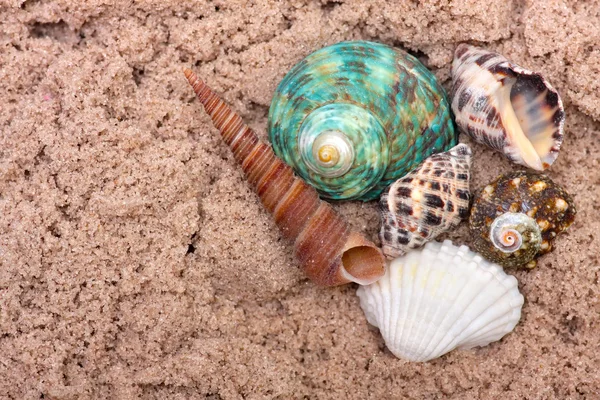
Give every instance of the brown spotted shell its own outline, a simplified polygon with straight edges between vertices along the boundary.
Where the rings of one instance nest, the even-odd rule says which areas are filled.
[[[503,153],[511,161],[539,171],[547,169],[557,158],[563,139],[563,131],[565,115],[561,99],[557,91],[541,75],[518,66],[499,54],[461,43],[457,48],[452,66],[452,107],[459,129],[475,140]]]
[[[535,258],[551,251],[556,236],[567,229],[574,221],[576,208],[571,196],[562,188],[545,175],[523,171],[517,171],[500,176],[475,194],[469,220],[469,224],[473,239],[473,248],[487,259],[507,267],[515,267],[524,266],[528,268],[535,267]]]
[[[470,194],[469,190],[471,151],[467,144],[459,144],[446,152],[432,155],[411,172],[393,183],[380,198],[380,204],[382,223],[380,237],[384,254],[389,258],[395,258],[404,254],[410,249],[419,247],[460,223],[468,214]]]
[[[261,142],[257,136],[228,105],[223,102],[209,87],[190,70],[186,68],[185,75],[205,110],[221,133],[222,137],[232,150],[235,158],[240,164],[250,184],[254,187],[264,206],[273,216],[284,237],[294,243],[295,255],[309,278],[319,285],[332,286],[352,282],[368,284],[378,280],[385,272],[385,260],[380,250],[362,235],[350,229],[347,223],[332,208],[328,203],[320,200],[316,190],[294,175],[292,169],[276,156],[270,146]]]

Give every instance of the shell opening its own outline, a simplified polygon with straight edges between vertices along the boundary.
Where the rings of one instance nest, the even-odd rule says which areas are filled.
[[[490,228],[490,240],[497,249],[504,253],[512,253],[519,250],[530,243],[538,246],[541,241],[541,232],[539,227],[535,220],[528,216],[522,213],[505,213],[496,218],[493,222]]]
[[[499,91],[499,111],[507,133],[511,138],[527,166],[537,170],[545,170],[554,160],[562,139],[562,120],[564,115],[558,94],[538,75],[529,73],[520,73],[516,71],[517,75],[513,77],[508,77],[500,81],[501,87]]]
[[[312,161],[307,159],[307,164],[310,169],[326,177],[336,177],[344,175],[352,167],[354,160],[354,148],[352,144],[342,132],[336,131],[325,131],[318,136],[313,143],[312,148]]]
[[[345,251],[342,256],[343,274],[348,280],[362,285],[368,285],[378,280],[383,274],[384,270],[381,270],[381,273],[374,273],[374,271],[378,271],[378,269],[372,267],[381,264],[382,260],[382,255],[378,248],[366,246],[356,246]]]

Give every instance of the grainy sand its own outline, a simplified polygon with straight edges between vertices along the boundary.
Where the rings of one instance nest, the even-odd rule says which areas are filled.
[[[600,399],[599,209],[600,189],[600,1],[451,1],[298,1],[287,3],[236,0],[188,3],[183,1],[44,1],[0,0],[0,399],[261,399],[265,398],[354,399]],[[263,209],[183,77],[182,67],[193,67],[264,138],[271,95],[284,74],[305,55],[325,45],[347,39],[367,39],[401,47],[416,54],[448,88],[452,53],[458,42],[469,41],[500,52],[521,65],[542,72],[562,94],[567,113],[566,135],[562,153],[548,174],[572,194],[580,212],[570,230],[556,241],[556,251],[542,258],[534,272],[515,272],[526,300],[520,325],[500,342],[478,350],[454,352],[424,365],[397,360],[385,347],[377,330],[367,325],[352,285],[331,289],[317,288],[303,277],[270,217]],[[504,172],[519,169],[488,149],[474,143],[473,190]],[[376,204],[355,202],[334,205],[352,224],[375,240],[379,226]],[[469,244],[465,225],[446,237]]]

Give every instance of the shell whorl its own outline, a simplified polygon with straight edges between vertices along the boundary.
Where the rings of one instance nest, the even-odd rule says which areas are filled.
[[[517,251],[524,251],[523,258],[528,258],[532,259],[539,250],[542,240],[541,231],[536,221],[532,218],[523,213],[514,213],[508,212],[497,217],[490,226],[490,239],[494,246],[500,251],[504,253],[513,253]]]
[[[539,74],[518,66],[499,54],[465,44],[457,46],[452,67],[452,109],[455,115],[457,124],[461,131],[470,136],[475,140],[503,153],[511,161],[539,171],[547,169],[557,158],[562,144],[565,115],[561,99],[557,91]]]
[[[382,249],[388,259],[398,257],[404,254],[410,249],[419,247],[457,225],[468,216],[470,193],[469,189],[471,156],[471,151],[468,145],[461,143],[446,152],[432,155],[407,175],[393,183],[380,198],[380,206],[382,222],[380,233]]]
[[[372,200],[378,197],[387,186],[410,171],[431,154],[444,151],[457,143],[446,94],[433,75],[415,58],[400,50],[377,43],[355,41],[339,43],[317,50],[295,65],[282,80],[274,94],[269,113],[269,137],[276,154],[292,167],[299,176],[317,189],[323,198]],[[338,152],[344,168],[318,166],[313,150],[315,141],[322,135],[339,131],[353,152]]]
[[[238,114],[234,112],[200,79],[191,70],[186,69],[184,73],[214,125],[221,133],[224,140],[231,148],[235,158],[240,163],[249,182],[256,190],[264,206],[273,216],[284,237],[294,242],[295,254],[308,277],[319,285],[332,286],[352,282],[368,284],[380,278],[385,273],[385,263],[381,251],[371,242],[359,234],[351,230],[342,218],[326,203],[320,200],[316,191],[300,179],[294,176],[292,169],[276,156],[270,146],[261,142],[253,131],[246,125]]]
[[[337,131],[328,131],[319,135],[315,140],[311,148],[312,159],[316,162],[309,166],[326,177],[335,177],[340,176],[349,170],[352,165],[352,161],[354,157],[354,148],[344,135]]]

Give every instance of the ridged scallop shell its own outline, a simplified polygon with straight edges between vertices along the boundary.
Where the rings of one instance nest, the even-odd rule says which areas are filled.
[[[292,167],[299,176],[315,187],[323,198],[375,200],[387,186],[413,169],[431,154],[448,150],[457,143],[446,94],[434,75],[415,58],[403,51],[382,44],[360,41],[340,43],[315,51],[293,67],[279,84],[272,101],[269,114],[269,137],[276,154]]]
[[[461,131],[467,134],[477,141],[505,154],[511,161],[539,171],[546,169],[556,160],[563,140],[563,131],[565,116],[563,105],[559,94],[540,74],[530,71],[512,63],[499,54],[461,43],[456,50],[452,68],[452,109],[455,115],[457,124]]]
[[[293,175],[291,168],[275,156],[270,146],[260,142],[256,134],[201,80],[191,70],[185,69],[185,75],[213,123],[232,150],[235,158],[240,163],[249,182],[256,190],[264,206],[273,216],[284,237],[294,243],[295,254],[308,277],[319,285],[332,286],[352,282],[367,284],[379,279],[383,275],[385,266],[384,258],[379,248],[360,234],[351,230],[347,223],[325,202],[320,200],[316,190]]]
[[[498,177],[475,194],[469,220],[469,225],[473,239],[473,248],[487,259],[507,267],[525,266],[530,269],[536,266],[535,258],[551,251],[556,237],[573,223],[576,213],[576,207],[570,195],[561,187],[545,175],[523,171],[516,171]]]
[[[361,306],[369,323],[379,328],[388,349],[397,357],[411,361],[429,361],[457,348],[466,349],[486,345],[501,338],[513,330],[520,318],[524,297],[519,293],[517,280],[505,273],[498,265],[490,263],[464,246],[457,247],[447,240],[442,243],[432,242],[426,244],[422,249],[410,251],[405,255],[390,262],[385,275],[378,281],[370,285],[359,287],[357,291]]]
[[[446,152],[435,154],[426,159],[420,166],[392,184],[381,197],[380,204],[382,223],[380,234],[383,253],[389,258],[398,257],[410,249],[419,247],[460,223],[462,219],[468,217],[470,194],[469,189],[471,157],[471,151],[468,145],[460,144]]]

